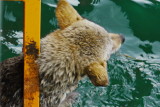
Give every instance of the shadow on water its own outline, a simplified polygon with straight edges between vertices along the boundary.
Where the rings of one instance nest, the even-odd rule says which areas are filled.
[[[153,89],[152,81],[148,79],[146,79],[146,74],[145,73],[141,71],[137,68],[135,71],[134,69],[134,71],[136,75],[135,86],[135,90],[133,90],[133,97],[135,100],[138,99],[142,99],[142,97],[147,96],[149,96],[151,93],[152,87]],[[137,103],[142,103],[144,106],[143,102],[137,100],[136,104]]]
[[[151,42],[158,41],[160,41],[160,30],[159,32],[160,24],[160,19],[159,21],[160,15],[160,2],[152,0],[150,0],[150,3],[152,4],[140,4],[130,0],[112,0],[114,3],[121,7],[122,12],[124,12],[127,17],[130,21],[129,24],[131,28],[132,29],[135,36],[139,38],[143,41],[147,40]]]

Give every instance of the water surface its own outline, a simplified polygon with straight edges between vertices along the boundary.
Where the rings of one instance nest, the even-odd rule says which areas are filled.
[[[77,91],[81,94],[77,100],[74,105],[74,107],[160,107],[160,42],[160,0],[78,0],[69,0],[70,2],[82,16],[102,26],[109,32],[118,33],[124,35],[126,39],[126,41],[122,47],[117,53],[112,56],[108,62],[108,70],[110,81],[109,87],[96,87],[92,85],[88,78],[86,78],[80,82]],[[0,2],[0,6],[4,8],[1,9],[1,18],[4,26],[0,26],[0,38],[1,42],[0,49],[0,60],[3,61],[4,59],[18,55],[21,51],[23,35],[23,2],[5,2],[1,5],[2,2]],[[57,0],[42,0],[42,16],[41,35],[42,37],[58,28],[56,19],[54,14]]]

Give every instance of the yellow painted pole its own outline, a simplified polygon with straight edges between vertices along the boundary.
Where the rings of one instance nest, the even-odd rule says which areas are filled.
[[[24,40],[23,44],[24,60],[24,107],[39,107],[39,82],[38,69],[36,63],[35,65],[35,61],[40,51],[40,29],[41,11],[41,0],[1,0],[4,1],[23,1],[25,5],[24,10],[24,36],[23,40]]]
[[[24,56],[24,107],[39,107],[39,82],[38,69],[36,64],[35,63],[35,59],[36,59],[40,49],[40,26],[41,8],[41,0],[24,0],[25,4],[24,19]]]

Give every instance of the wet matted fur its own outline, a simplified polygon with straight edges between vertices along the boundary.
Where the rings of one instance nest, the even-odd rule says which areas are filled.
[[[49,34],[41,40],[41,52],[36,62],[39,66],[40,84],[40,103],[41,107],[66,107],[70,106],[73,100],[77,94],[72,92],[76,89],[79,81],[86,75],[87,75],[93,84],[97,86],[106,86],[109,82],[108,78],[106,62],[110,57],[110,55],[119,49],[124,40],[123,36],[117,34],[109,33],[102,27],[88,20],[81,17],[73,7],[64,0],[59,0],[59,2],[56,11],[56,15],[60,28],[54,32]],[[0,78],[1,92],[0,102],[2,106],[16,106],[14,107],[22,106],[23,92],[23,55],[17,57],[8,59],[0,64],[0,70],[1,74]]]

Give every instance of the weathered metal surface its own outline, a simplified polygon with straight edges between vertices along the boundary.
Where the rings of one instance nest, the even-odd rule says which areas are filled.
[[[40,48],[40,24],[41,6],[41,1],[39,0],[24,0],[25,4],[24,19],[24,48],[23,46],[24,54],[24,107],[39,107],[39,82],[38,69],[36,64],[35,63],[35,59],[37,58]]]

